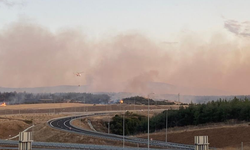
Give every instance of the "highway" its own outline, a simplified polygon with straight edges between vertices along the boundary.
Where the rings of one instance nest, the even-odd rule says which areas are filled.
[[[70,149],[79,150],[77,149],[86,150],[138,150],[138,148],[125,147],[125,148],[113,146],[98,145],[82,144],[65,143],[47,142],[32,142],[32,149],[47,150],[59,149],[62,150],[72,150]],[[0,140],[0,149],[4,149],[13,150],[18,149],[18,142],[20,141],[4,140]],[[147,150],[147,148],[140,148],[140,150]],[[150,149],[153,150],[160,150],[158,149]]]
[[[123,136],[113,134],[109,134],[100,132],[92,131],[77,127],[71,124],[72,120],[82,118],[91,116],[96,115],[104,115],[104,113],[93,113],[95,114],[84,115],[74,116],[59,118],[53,119],[49,121],[48,120],[48,125],[53,128],[69,132],[74,133],[80,134],[82,135],[89,136],[97,138],[107,139],[117,141],[123,141]],[[153,140],[151,141],[150,142],[150,146],[166,148],[171,149],[179,149],[194,150],[194,145],[179,144],[175,143],[167,142]],[[128,142],[130,143],[147,145],[148,142],[147,139],[138,138],[125,136],[124,139],[126,143]]]

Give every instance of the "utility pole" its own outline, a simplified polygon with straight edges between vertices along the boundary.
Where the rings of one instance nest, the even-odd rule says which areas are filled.
[[[180,102],[180,93],[178,93],[178,102]]]
[[[125,113],[124,111],[123,118],[123,148],[124,150],[125,142],[125,137],[124,139],[125,133]]]
[[[60,113],[62,113],[62,102],[60,102]]]
[[[150,141],[149,136],[149,98],[150,94],[154,94],[155,93],[151,93],[149,94],[148,95],[148,150],[149,150],[150,146],[149,145],[149,139]]]
[[[149,150],[149,97],[148,99],[148,150]]]
[[[85,111],[85,94],[84,97],[84,107],[83,105],[84,109],[84,113]]]
[[[55,99],[53,97],[54,105],[54,115],[56,113],[55,108],[56,110],[55,105]]]
[[[109,118],[108,127],[108,135],[110,132],[110,120]]]
[[[32,120],[32,124],[33,128],[32,126],[32,131],[31,136],[32,134],[32,138],[34,141],[34,120]]]
[[[135,96],[134,98],[134,112],[135,110]]]
[[[168,108],[166,111],[166,137],[165,142],[167,142],[167,133],[168,121]]]

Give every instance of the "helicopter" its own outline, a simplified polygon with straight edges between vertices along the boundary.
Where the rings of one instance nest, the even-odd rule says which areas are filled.
[[[80,77],[82,74],[83,73],[85,72],[77,72],[73,74],[77,75],[76,76]]]

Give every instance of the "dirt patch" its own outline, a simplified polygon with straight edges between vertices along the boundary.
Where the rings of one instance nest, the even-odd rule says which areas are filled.
[[[22,120],[30,123],[31,125],[34,124],[36,125],[37,124],[46,122],[51,119],[64,116],[68,116],[65,114],[41,114],[37,113],[39,114],[22,114],[2,116],[1,117],[10,119],[11,120]]]
[[[215,127],[210,129],[201,129],[193,130],[177,131],[173,131],[169,133],[168,134],[168,141],[171,142],[187,144],[194,144],[194,136],[200,136],[207,135],[209,138],[209,142],[211,147],[221,148],[226,149],[230,147],[236,149],[234,148],[240,147],[241,142],[243,142],[245,146],[246,147],[250,147],[250,141],[249,143],[250,135],[250,126],[247,124],[243,125],[219,127]],[[160,132],[155,133],[151,133],[150,136],[153,140],[158,140],[165,141],[165,130]],[[145,135],[140,135],[137,137],[147,138],[147,134],[143,134]]]
[[[215,150],[241,150],[241,146],[239,145],[235,147],[231,147],[219,148]],[[250,150],[250,147],[248,146],[243,146],[243,149],[246,150]]]
[[[80,127],[88,130],[92,130],[89,125],[88,122],[89,121],[90,121],[95,130],[99,132],[103,132],[108,133],[108,129],[105,122],[107,122],[111,120],[111,118],[115,115],[113,114],[108,114],[110,115],[94,116],[81,119],[77,119],[73,121],[72,120],[72,124],[78,127]]]
[[[72,125],[85,129],[89,130],[93,130],[89,127],[87,120],[87,118],[83,118],[81,119],[77,119],[72,121]]]
[[[92,125],[96,131],[101,132],[108,133],[108,129],[106,124],[104,120],[94,119],[90,119]]]
[[[23,121],[17,120],[4,119],[0,119],[0,139],[6,139],[14,136],[18,134],[25,129],[30,126],[32,126],[28,124]]]

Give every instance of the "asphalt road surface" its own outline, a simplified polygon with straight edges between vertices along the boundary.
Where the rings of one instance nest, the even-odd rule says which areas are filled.
[[[87,117],[95,115],[104,115],[104,113],[93,113],[95,114],[83,115],[75,116],[60,118],[53,119],[49,121],[48,120],[48,125],[53,128],[69,132],[74,133],[75,133],[87,136],[91,136],[91,137],[107,139],[117,141],[122,141],[137,144],[142,144],[146,145],[148,144],[148,140],[147,139],[139,138],[124,136],[125,137],[118,135],[105,133],[87,130],[82,128],[77,127],[71,124],[71,121],[75,119]],[[153,140],[151,141],[150,142],[150,146],[158,147],[162,147],[172,149],[185,149],[194,150],[194,145],[190,145],[182,144],[167,142]]]

